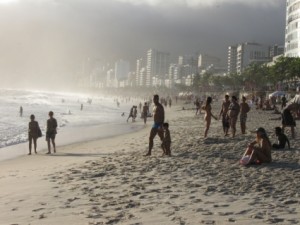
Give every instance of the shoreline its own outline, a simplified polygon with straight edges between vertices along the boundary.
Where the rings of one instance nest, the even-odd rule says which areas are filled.
[[[136,132],[144,128],[140,121],[132,123],[114,124],[100,124],[91,126],[69,127],[64,127],[64,129],[60,129],[56,137],[56,143],[58,149],[65,146],[74,144],[78,144],[96,140],[105,139],[129,133]],[[20,156],[25,155],[29,152],[28,147],[29,141],[25,142],[0,148],[0,162],[6,160],[15,158]],[[37,140],[37,152],[42,153],[47,150],[47,144],[45,140],[45,133],[43,133],[43,136]]]
[[[134,224],[145,225],[162,224],[166,225],[181,224],[238,224],[242,225],[259,224],[300,224],[300,203],[299,199],[300,181],[300,148],[299,135],[291,141],[292,150],[273,151],[273,163],[246,167],[237,164],[250,140],[254,138],[252,131],[259,126],[266,127],[272,143],[275,139],[271,132],[279,121],[269,120],[273,116],[268,112],[252,110],[249,115],[247,134],[241,136],[239,127],[236,138],[223,137],[220,121],[213,121],[207,139],[203,139],[204,129],[203,114],[196,116],[189,110],[179,110],[179,105],[174,108],[166,110],[166,119],[170,124],[173,157],[161,157],[160,140],[155,137],[152,157],[144,157],[148,147],[148,138],[151,122],[143,129],[137,132],[107,139],[65,146],[56,154],[49,155],[25,156],[0,163],[0,188],[3,204],[0,208],[1,222],[5,224],[60,224],[63,220],[65,224]],[[212,105],[214,113],[218,112],[219,103]],[[289,138],[291,133],[287,132]]]

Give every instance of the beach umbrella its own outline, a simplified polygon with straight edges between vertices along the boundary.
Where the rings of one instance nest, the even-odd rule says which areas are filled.
[[[270,94],[269,93],[269,98],[276,97],[280,97],[285,95],[286,93],[283,91],[276,91],[274,92]]]

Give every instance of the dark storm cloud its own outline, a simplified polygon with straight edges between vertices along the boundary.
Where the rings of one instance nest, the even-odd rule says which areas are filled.
[[[283,44],[284,38],[285,8],[285,1],[277,0],[259,2],[261,1],[224,0],[206,1],[189,0],[183,1],[178,0],[170,1],[148,0],[143,1],[113,0],[20,0],[12,4],[0,4],[0,72],[1,76],[22,76],[31,78],[33,74],[37,80],[44,74],[58,74],[75,73],[79,71],[83,60],[87,58],[97,58],[104,61],[113,61],[121,58],[133,61],[137,58],[144,56],[147,49],[152,48],[170,52],[173,56],[198,52],[211,54],[222,57],[224,63],[228,45],[249,41],[253,41],[266,44]]]

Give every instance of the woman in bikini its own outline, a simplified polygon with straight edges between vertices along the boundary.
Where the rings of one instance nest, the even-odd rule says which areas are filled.
[[[207,97],[206,103],[203,107],[202,109],[206,112],[205,113],[204,119],[206,122],[206,127],[204,137],[205,139],[207,136],[207,134],[210,127],[211,121],[211,119],[212,117],[217,120],[217,117],[213,115],[211,111],[212,109],[211,107],[212,99],[211,97]]]

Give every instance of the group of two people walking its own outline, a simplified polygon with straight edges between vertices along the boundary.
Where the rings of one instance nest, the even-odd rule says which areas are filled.
[[[56,148],[55,139],[57,132],[57,120],[53,117],[54,113],[51,111],[47,114],[49,115],[49,119],[47,120],[46,137],[47,144],[48,150],[47,154],[51,154],[51,142],[52,144],[54,153],[56,152]],[[32,114],[30,117],[30,121],[28,127],[29,150],[28,156],[29,155],[31,155],[32,149],[32,144],[33,142],[34,150],[34,151],[37,155],[37,139],[42,136],[42,134],[41,130],[37,121],[35,121],[35,115]]]

